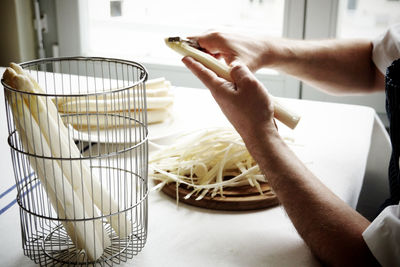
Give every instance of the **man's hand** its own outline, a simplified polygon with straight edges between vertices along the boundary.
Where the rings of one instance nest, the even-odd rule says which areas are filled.
[[[266,62],[271,61],[273,57],[272,48],[272,41],[264,37],[255,37],[236,34],[216,32],[209,32],[202,35],[190,37],[189,38],[197,40],[200,46],[210,53],[218,58],[223,58],[228,65],[237,60],[241,62],[254,72],[265,66]],[[269,43],[266,43],[267,39]]]
[[[271,132],[275,133],[276,130],[273,118],[273,105],[266,89],[255,77],[245,65],[237,62],[234,63],[231,72],[231,76],[235,83],[229,82],[219,77],[212,71],[208,69],[200,63],[189,57],[184,57],[182,61],[209,89],[223,112],[228,119],[242,137],[248,146],[247,142],[251,142],[258,134],[263,135]]]

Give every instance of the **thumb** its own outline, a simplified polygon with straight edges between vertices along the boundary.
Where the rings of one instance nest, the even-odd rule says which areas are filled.
[[[256,78],[252,72],[250,71],[248,67],[237,60],[231,63],[232,67],[230,73],[231,77],[236,85],[237,89],[249,87],[258,85],[258,82]]]

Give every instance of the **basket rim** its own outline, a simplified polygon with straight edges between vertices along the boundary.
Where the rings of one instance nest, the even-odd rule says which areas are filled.
[[[137,67],[141,70],[141,76],[139,80],[135,82],[131,85],[120,88],[115,89],[111,89],[107,91],[87,93],[61,94],[55,93],[36,93],[18,90],[9,85],[1,77],[1,83],[4,87],[4,90],[8,90],[17,93],[30,95],[50,97],[84,97],[104,95],[109,94],[116,93],[127,90],[136,86],[142,83],[144,85],[148,78],[148,72],[144,65],[134,61],[116,58],[98,57],[72,56],[67,57],[58,57],[44,58],[23,62],[18,64],[23,68],[24,68],[36,65],[56,61],[74,61],[72,60],[81,61],[104,61],[112,63],[118,63],[125,64]],[[80,74],[75,74],[78,76]]]

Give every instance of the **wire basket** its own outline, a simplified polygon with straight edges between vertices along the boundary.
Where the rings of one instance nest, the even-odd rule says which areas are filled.
[[[37,60],[19,64],[33,79],[26,87],[17,89],[3,80],[6,99],[6,110],[9,134],[8,141],[10,146],[17,189],[17,201],[20,207],[21,234],[24,254],[40,265],[112,265],[127,261],[139,252],[144,246],[147,238],[148,214],[148,152],[145,84],[147,73],[144,67],[137,63],[123,60],[102,58],[69,57]],[[27,89],[30,85],[37,90],[33,92]]]

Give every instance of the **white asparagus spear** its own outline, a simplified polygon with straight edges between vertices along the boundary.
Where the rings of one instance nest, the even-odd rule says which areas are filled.
[[[138,97],[120,98],[95,99],[85,98],[80,97],[75,100],[60,104],[57,103],[59,112],[66,113],[100,113],[122,111],[127,110],[140,109],[144,108],[143,104],[138,103]],[[165,108],[173,104],[174,98],[171,96],[166,96],[162,97],[147,97],[147,109],[160,109]]]
[[[161,78],[150,79],[145,82],[146,90],[149,90],[158,88],[165,87],[169,88],[170,87],[170,83],[169,81],[164,78],[166,77],[159,77]]]
[[[65,124],[71,124],[74,128],[79,130],[83,129],[87,129],[89,127],[93,129],[102,129],[118,127],[135,126],[135,121],[133,120],[122,118],[116,116],[112,116],[114,113],[106,113],[108,114],[90,115],[67,115],[62,118]],[[147,123],[150,124],[165,121],[170,114],[170,110],[168,108],[164,109],[148,110],[147,113]],[[130,112],[115,113],[122,115],[120,116],[129,117],[135,119],[134,114],[135,110]],[[143,118],[137,117],[136,120],[139,120]]]
[[[230,75],[230,70],[231,68],[214,57],[193,47],[186,43],[181,41],[169,41],[169,38],[165,38],[166,45],[175,51],[184,56],[189,56],[195,59],[200,62],[207,67],[215,72],[219,76],[229,81],[233,81]]]
[[[233,83],[233,81],[230,75],[231,68],[221,61],[210,55],[202,51],[191,46],[184,41],[178,40],[180,38],[172,38],[172,40],[169,38],[165,38],[166,45],[175,51],[184,56],[188,56],[192,57],[204,65],[208,68],[212,70],[219,76]],[[279,120],[286,125],[292,129],[296,127],[301,117],[297,114],[281,104],[273,96],[272,100],[275,108],[274,113],[275,118]]]
[[[166,96],[170,94],[170,88],[168,87],[162,87],[158,88],[155,88],[150,90],[146,90],[146,97],[161,97]]]
[[[60,218],[76,219],[91,218],[92,214],[88,213],[89,203],[82,204],[79,195],[72,188],[68,180],[64,177],[63,172],[58,162],[54,160],[34,158],[30,156],[29,160],[33,169],[35,170],[51,201]],[[7,97],[11,104],[13,112],[14,120],[24,146],[28,152],[47,156],[51,155],[51,151],[47,142],[43,136],[39,127],[25,103],[16,97],[12,97],[9,93]],[[100,257],[103,253],[105,245],[107,246],[111,243],[102,226],[101,220],[97,220],[92,222],[64,222],[65,227],[72,240],[78,248],[84,249],[87,255],[89,260],[94,260]]]
[[[57,199],[56,194],[53,190],[54,186],[50,186],[47,181],[49,178],[52,183],[56,179],[52,171],[48,172],[44,166],[45,160],[38,159],[30,156],[28,156],[29,161],[31,165],[45,189],[54,209],[55,209],[59,218],[63,219],[67,218],[64,208],[60,201]],[[13,117],[16,122],[16,127],[20,136],[21,141],[25,150],[29,152],[35,151],[35,148],[31,147],[34,142],[27,142],[27,135],[23,129],[20,122],[16,120],[24,120],[24,118],[16,118],[16,115]],[[75,232],[73,223],[69,222],[61,221],[71,239],[75,244],[78,249],[83,249],[84,247],[80,240],[75,236]],[[13,107],[13,114],[17,113]],[[46,152],[49,152],[46,147]],[[50,175],[46,175],[47,172]],[[9,99],[11,97],[6,97]],[[58,171],[55,173],[59,173]]]
[[[24,76],[24,72],[22,70],[19,66],[15,64],[11,64],[13,69],[8,68],[4,76],[6,80],[7,80],[12,84],[14,88],[18,88],[27,90],[31,89],[32,91],[33,86],[30,82],[35,80],[33,79],[29,79],[28,80],[29,76]],[[27,110],[32,113],[38,114],[38,110],[36,110],[37,105],[38,106],[35,100],[37,101],[37,97],[33,96],[23,95],[24,101],[23,103],[31,108],[31,110]],[[78,192],[80,196],[83,194],[86,194],[86,200],[89,202],[85,202],[86,207],[91,210],[88,211],[92,216],[100,216],[100,214],[94,209],[93,204],[90,200],[91,198],[87,194],[87,190]],[[41,130],[39,125],[39,131],[42,130],[41,132],[42,136],[50,136],[50,134],[45,130],[49,127],[42,127]],[[46,118],[51,120],[53,118],[44,116],[45,113],[41,112],[40,115],[44,115],[41,118],[43,122],[47,122]],[[31,117],[37,120],[31,120],[32,122],[37,123],[38,118],[31,113]],[[54,156],[54,155],[50,149],[48,153],[44,155],[48,156]],[[80,190],[78,182],[74,189],[78,191]],[[12,70],[15,69],[20,73],[23,75],[15,75],[17,74]],[[106,240],[106,244],[109,246],[110,242],[107,236]],[[68,165],[63,172],[67,171],[71,167]],[[37,91],[44,92],[40,87]],[[61,168],[61,162],[57,161],[60,166]],[[49,141],[50,139],[48,138],[43,140]],[[61,124],[60,129],[65,125]],[[57,132],[53,131],[54,135]],[[64,161],[64,164],[69,162]],[[32,102],[35,104],[33,106]],[[58,157],[61,155],[57,155]],[[93,211],[95,214],[93,215]]]
[[[48,140],[51,145],[53,156],[58,157],[66,157],[79,158],[81,155],[78,149],[74,144],[72,137],[69,135],[68,130],[63,123],[54,104],[50,101],[46,101],[42,97],[30,96],[32,113],[36,121],[40,122],[40,126],[48,130],[44,132],[46,140]],[[101,211],[104,214],[117,213],[120,209],[118,204],[110,195],[104,186],[101,185],[97,177],[90,170],[89,166],[84,162],[80,162],[73,160],[71,164],[74,164],[73,168],[65,167],[65,172],[69,170],[71,175],[65,177],[75,186],[81,185],[80,180],[73,181],[81,176],[85,186],[89,189],[93,188],[93,190],[88,190],[91,197],[96,205]],[[126,237],[131,233],[131,223],[124,212],[107,218],[113,228],[121,238]],[[21,88],[29,92],[42,91],[42,89],[37,89],[30,81],[27,74],[23,75],[19,75],[24,83]]]
[[[159,78],[155,79],[146,81],[146,97],[162,97],[170,95],[170,89],[171,85],[170,82],[165,80],[165,78]],[[139,88],[135,87],[122,92],[113,93],[113,97],[114,99],[116,94],[120,98],[124,98],[129,95],[131,96],[140,94]],[[86,99],[97,100],[110,99],[111,95],[110,93],[105,94],[101,94],[101,92],[97,95],[91,95]],[[67,102],[73,102],[77,101],[69,97],[59,97],[52,100],[59,105],[64,104]],[[121,93],[123,96],[119,96]]]
[[[59,106],[66,103],[73,102],[80,98],[95,100],[112,99],[120,98],[123,99],[127,97],[128,95],[133,96],[133,94],[134,93],[125,91],[121,97],[121,93],[115,94],[113,95],[109,94],[103,95],[105,94],[93,95],[92,95],[88,97],[75,97],[75,99],[71,97],[61,97],[53,98],[53,102]],[[157,97],[162,97],[171,96],[170,91],[170,89],[166,87],[161,87],[163,88],[157,88],[150,90],[146,90],[146,98]],[[138,92],[135,92],[135,94],[138,98]]]
[[[10,63],[10,67],[18,74],[23,75],[25,75],[25,71],[23,70],[21,66],[15,63]],[[27,75],[27,78],[31,81],[38,92],[39,93],[45,93],[43,89],[40,87],[35,79],[29,75]]]

